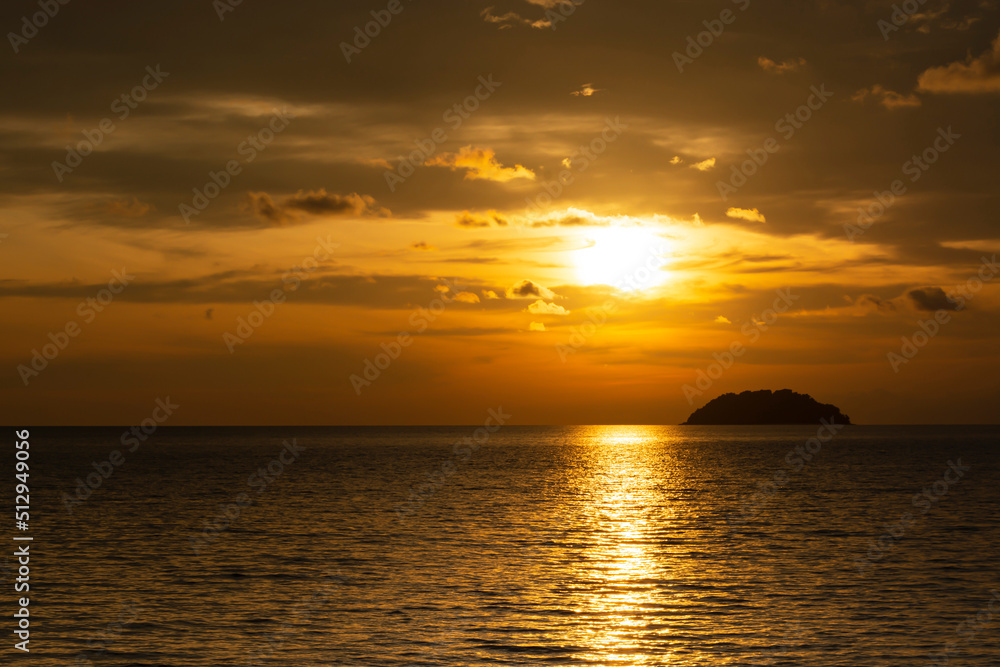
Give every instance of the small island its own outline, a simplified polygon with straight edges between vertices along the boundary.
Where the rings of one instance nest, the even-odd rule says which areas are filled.
[[[800,394],[787,389],[777,391],[765,390],[723,394],[692,413],[683,425],[784,425],[817,424],[822,419],[840,424],[851,425],[850,418],[834,405],[820,403],[807,394]]]

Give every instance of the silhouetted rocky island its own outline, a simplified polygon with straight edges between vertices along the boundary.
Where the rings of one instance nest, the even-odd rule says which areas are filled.
[[[821,419],[847,425],[851,423],[848,416],[844,415],[838,407],[828,404],[821,404],[810,396],[784,389],[777,391],[766,390],[752,391],[745,391],[739,394],[727,393],[716,398],[694,412],[689,417],[682,425],[775,425],[818,424]]]

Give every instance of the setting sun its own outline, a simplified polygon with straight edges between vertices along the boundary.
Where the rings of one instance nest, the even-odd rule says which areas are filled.
[[[590,230],[582,237],[587,245],[573,254],[577,280],[586,285],[609,285],[628,292],[653,288],[663,283],[667,274],[664,269],[667,263],[668,241],[651,229],[639,226],[615,226]]]

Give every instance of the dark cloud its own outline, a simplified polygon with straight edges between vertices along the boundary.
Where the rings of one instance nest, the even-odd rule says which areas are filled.
[[[891,300],[887,300],[872,294],[863,294],[854,302],[857,304],[863,306],[871,306],[876,310],[882,312],[893,312],[897,309],[895,303]]]
[[[628,131],[565,190],[578,206],[595,208],[613,200],[623,210],[710,217],[726,208],[714,194],[713,183],[765,137],[781,117],[803,103],[810,84],[826,83],[837,96],[745,186],[755,205],[768,212],[768,233],[840,235],[857,198],[887,187],[905,160],[932,140],[941,117],[978,134],[946,156],[949,168],[930,171],[920,182],[921,202],[899,203],[879,224],[920,211],[919,221],[893,227],[879,242],[906,246],[911,238],[982,239],[998,203],[985,167],[993,163],[997,136],[988,105],[936,105],[904,124],[888,118],[881,107],[845,104],[856,90],[896,91],[908,101],[922,73],[951,68],[950,80],[977,78],[977,62],[992,73],[996,2],[950,2],[922,11],[886,41],[874,26],[899,4],[893,1],[800,3],[793,11],[756,2],[685,74],[653,75],[647,63],[667,61],[712,15],[702,3],[668,1],[643,5],[647,22],[604,3],[583,3],[557,30],[524,28],[560,3],[514,1],[476,4],[461,0],[441,0],[433,12],[418,4],[408,6],[351,64],[345,62],[338,43],[371,18],[369,7],[304,0],[295,13],[281,6],[241,4],[222,22],[203,0],[179,0],[166,8],[112,0],[64,8],[18,56],[0,61],[0,73],[17,94],[0,99],[0,108],[17,129],[1,131],[0,192],[114,196],[153,206],[143,218],[80,211],[69,215],[80,222],[135,228],[183,226],[176,209],[235,153],[240,141],[260,128],[271,105],[287,104],[303,113],[189,229],[254,229],[263,221],[238,209],[245,192],[287,193],[335,182],[339,192],[367,193],[398,216],[422,217],[430,211],[498,210],[507,218],[526,208],[518,183],[456,182],[447,170],[422,167],[393,193],[387,189],[378,160],[394,162],[442,124],[442,113],[474,92],[478,76],[493,72],[504,85],[437,151],[438,156],[478,143],[536,170],[542,183],[557,177],[564,159],[600,133],[606,115],[624,114],[631,120]],[[171,76],[61,185],[47,166],[66,155],[64,147],[109,114],[110,103],[138,82],[146,66],[160,64]],[[669,166],[672,156],[717,157],[717,170],[709,174]],[[777,78],[761,70],[758,61],[765,54],[778,64],[806,59],[810,66]],[[567,93],[583,81],[598,81],[609,90],[582,107]],[[538,63],[561,62],[569,51],[577,55],[556,73]],[[11,26],[34,4],[11,7]],[[271,31],[266,49],[247,36]],[[761,43],[781,44],[781,53],[762,53]],[[761,104],[729,104],[727,100],[761,99]],[[486,23],[484,16],[508,17],[499,23]],[[954,203],[960,214],[943,212]]]
[[[940,310],[953,311],[958,309],[958,303],[949,299],[944,290],[939,287],[926,287],[909,290],[906,294],[914,306],[919,310],[931,312]]]
[[[552,291],[529,280],[522,280],[522,281],[506,289],[506,294],[508,298],[516,299],[537,298],[544,298],[551,299],[554,295]]]
[[[380,206],[374,198],[356,193],[346,195],[328,194],[324,188],[317,191],[299,191],[297,194],[283,198],[278,204],[265,192],[248,192],[248,200],[251,210],[261,219],[276,225],[286,225],[304,221],[311,217],[347,215],[385,217],[391,215],[390,211]]]
[[[156,280],[140,274],[115,298],[115,302],[152,303],[189,303],[200,304],[247,303],[268,298],[275,289],[284,291],[289,303],[306,303],[355,306],[377,309],[406,309],[425,306],[441,296],[441,280],[431,276],[372,275],[323,273],[322,269],[313,274],[289,270],[267,272],[263,270],[230,271],[181,280]],[[81,301],[94,296],[108,285],[99,283],[66,282],[58,283],[30,283],[26,281],[0,280],[0,297],[32,297],[42,299],[61,299]],[[474,281],[462,280],[462,290],[479,290],[483,286]]]

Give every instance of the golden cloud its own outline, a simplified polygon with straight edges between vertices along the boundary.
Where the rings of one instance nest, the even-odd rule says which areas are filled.
[[[796,71],[807,64],[805,59],[800,57],[784,61],[780,63],[764,56],[758,57],[758,65],[765,71],[780,74]]]
[[[496,158],[495,152],[491,149],[472,148],[472,146],[465,146],[457,153],[444,153],[425,162],[425,166],[438,166],[450,168],[453,172],[460,169],[466,170],[465,178],[471,180],[488,180],[498,182],[506,182],[520,178],[535,180],[535,173],[519,164],[511,168],[503,166]]]
[[[588,97],[592,96],[598,92],[602,92],[603,89],[594,89],[591,83],[587,83],[579,90],[571,92],[571,95],[575,96],[579,96]]]
[[[765,216],[756,208],[750,209],[745,209],[732,207],[727,210],[726,215],[731,218],[746,220],[746,221],[764,223],[766,222]]]
[[[526,311],[532,314],[539,314],[565,316],[570,314],[570,311],[554,303],[548,303],[543,300],[538,300],[530,305]]]
[[[474,228],[477,227],[488,227],[492,225],[501,226],[508,226],[509,220],[494,210],[490,210],[485,214],[474,214],[467,210],[457,216],[456,222],[458,226]]]
[[[480,303],[480,299],[476,294],[469,292],[459,292],[453,299],[458,302],[463,303],[475,304]]]

